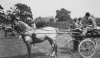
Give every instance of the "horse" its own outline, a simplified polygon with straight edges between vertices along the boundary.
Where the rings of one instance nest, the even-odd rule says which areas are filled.
[[[28,54],[28,58],[31,58],[31,50],[32,44],[34,47],[34,44],[44,42],[46,40],[48,40],[50,44],[53,49],[53,51],[51,55],[52,56],[56,58],[57,54],[57,45],[55,41],[56,39],[58,29],[53,27],[44,27],[39,29],[33,28],[24,22],[22,21],[17,21],[17,24],[14,24],[15,27],[19,27],[17,28],[19,29],[15,28],[16,31],[21,31],[19,32],[20,34],[22,39],[26,45],[27,47]]]
[[[12,27],[8,26],[3,26],[2,29],[3,31],[4,29],[5,35],[6,38],[8,32],[12,32],[12,35],[15,35],[13,31],[14,31]]]

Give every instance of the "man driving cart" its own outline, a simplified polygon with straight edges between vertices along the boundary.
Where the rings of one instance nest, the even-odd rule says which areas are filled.
[[[84,30],[83,29],[82,35],[86,35],[86,33],[91,29],[89,28],[92,27],[93,29],[97,29],[97,25],[96,22],[95,17],[94,17],[88,12],[87,11],[84,17],[83,17],[80,24],[82,25],[80,26],[86,27]],[[90,26],[90,27],[89,27],[86,26]]]
[[[84,39],[85,38],[81,37],[82,36],[86,36],[88,31],[92,32],[89,30],[95,30],[93,29],[97,30],[98,29],[97,26],[96,22],[95,17],[94,17],[88,12],[86,12],[85,16],[81,19],[80,24],[80,25],[77,30],[77,27],[75,31],[79,32],[80,34],[80,37],[73,37],[76,39],[73,41],[74,45],[74,51],[77,51],[79,42],[77,41],[80,41]],[[76,34],[75,34],[76,36],[78,35]],[[82,28],[81,29],[81,27],[82,27]],[[99,27],[99,29],[100,29],[100,28]]]

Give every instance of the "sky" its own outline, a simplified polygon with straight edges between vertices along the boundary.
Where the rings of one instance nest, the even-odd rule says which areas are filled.
[[[100,17],[100,0],[0,0],[0,4],[3,6],[5,11],[9,9],[11,6],[14,6],[14,4],[21,3],[25,4],[31,7],[32,12],[33,14],[33,18],[35,18],[39,16],[45,17],[46,16],[54,16],[55,18],[56,14],[56,10],[61,10],[59,9],[64,8],[70,11],[71,11],[71,16],[72,18],[77,17],[83,17],[84,16],[86,12],[90,12],[92,14],[96,17]]]

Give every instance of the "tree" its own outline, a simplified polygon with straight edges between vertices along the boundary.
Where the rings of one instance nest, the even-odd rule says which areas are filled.
[[[38,22],[55,22],[55,18],[51,16],[45,17],[40,17],[42,16],[38,17],[33,21]]]
[[[48,26],[48,22],[53,22],[54,18],[52,17],[40,17],[42,16],[38,17],[34,20],[33,24],[35,22],[36,23],[36,27],[39,28],[43,27]]]
[[[57,21],[56,20],[54,17],[50,17],[49,22],[53,23]]]
[[[0,23],[8,23],[9,19],[8,21],[7,19],[4,12],[4,8],[0,5]]]
[[[72,12],[63,8],[60,9],[62,10],[56,10],[56,17],[58,20],[56,21],[60,21],[60,22],[69,20],[70,19],[71,19],[70,13]]]
[[[32,21],[33,18],[32,15],[33,17],[31,9],[28,5],[20,3],[18,3],[14,5],[13,8],[10,8],[13,10],[13,14],[18,17],[19,17],[21,21],[25,21],[24,22],[29,24],[29,21]],[[29,18],[29,19],[28,20],[28,18]]]

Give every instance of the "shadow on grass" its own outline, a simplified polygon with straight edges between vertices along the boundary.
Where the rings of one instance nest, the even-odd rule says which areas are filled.
[[[46,55],[43,53],[32,53],[31,56],[31,58],[51,58],[51,57]],[[22,55],[15,56],[7,57],[0,57],[3,58],[27,58],[28,55],[26,54]]]
[[[14,36],[8,36],[6,37],[1,37],[0,39],[4,39],[2,40],[7,39],[18,39],[18,37]]]

